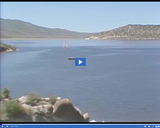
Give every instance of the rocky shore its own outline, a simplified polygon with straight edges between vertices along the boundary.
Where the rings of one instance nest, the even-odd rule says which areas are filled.
[[[37,96],[38,95],[31,93],[33,94],[31,94],[14,99],[9,97],[7,98],[3,98],[3,100],[1,95],[1,121],[4,122],[96,122],[95,120],[91,120],[89,119],[89,115],[90,114],[86,113],[83,114],[78,107],[74,106],[69,99],[61,99],[61,97],[45,97],[41,98]]]
[[[18,49],[14,46],[8,45],[0,42],[0,53],[3,52],[8,52],[17,50]]]

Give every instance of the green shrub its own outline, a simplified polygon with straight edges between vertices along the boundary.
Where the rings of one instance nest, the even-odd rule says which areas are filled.
[[[9,98],[9,96],[10,92],[8,88],[4,88],[2,94],[4,98]]]
[[[27,98],[27,99],[26,103],[33,106],[38,105],[36,104],[40,101],[41,97],[35,93],[30,93]]]
[[[0,118],[1,120],[5,118],[5,114],[4,107],[3,103],[1,103],[0,108]]]
[[[11,120],[18,119],[16,118],[21,118],[21,119],[27,116],[28,116],[26,112],[25,113],[25,109],[21,106],[22,105],[17,102],[18,101],[12,100],[8,100],[10,101],[6,101],[4,105],[5,105],[4,108],[5,106],[5,111],[6,117],[10,119]]]
[[[55,96],[51,96],[49,99],[49,102],[53,105],[54,105],[56,101],[57,101]]]

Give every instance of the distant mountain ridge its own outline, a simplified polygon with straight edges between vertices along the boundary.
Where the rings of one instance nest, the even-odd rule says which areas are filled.
[[[128,24],[130,25],[123,26],[118,28],[103,32],[98,33],[91,36],[85,39],[111,39],[115,40],[113,39],[120,40],[118,39],[122,40],[124,39],[125,40],[143,40],[156,39],[160,39],[160,25],[142,25]]]
[[[1,38],[85,38],[90,36],[94,34],[92,33],[78,32],[66,30],[67,29],[52,28],[48,28],[35,25],[28,22],[23,21],[19,20],[2,19],[1,17]]]

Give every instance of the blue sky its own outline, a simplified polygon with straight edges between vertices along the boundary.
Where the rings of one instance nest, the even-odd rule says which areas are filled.
[[[119,27],[129,24],[156,24],[154,25],[160,24],[160,2],[1,2],[1,18],[8,19],[17,19],[29,22],[39,26],[42,26],[50,28],[59,28],[66,29],[74,31],[87,32],[97,32],[110,30]]]

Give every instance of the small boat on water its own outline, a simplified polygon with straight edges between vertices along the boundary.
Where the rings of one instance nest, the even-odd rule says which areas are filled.
[[[68,60],[75,60],[75,57],[68,57]]]
[[[66,40],[63,44],[63,48],[66,49],[67,47],[67,45]]]

